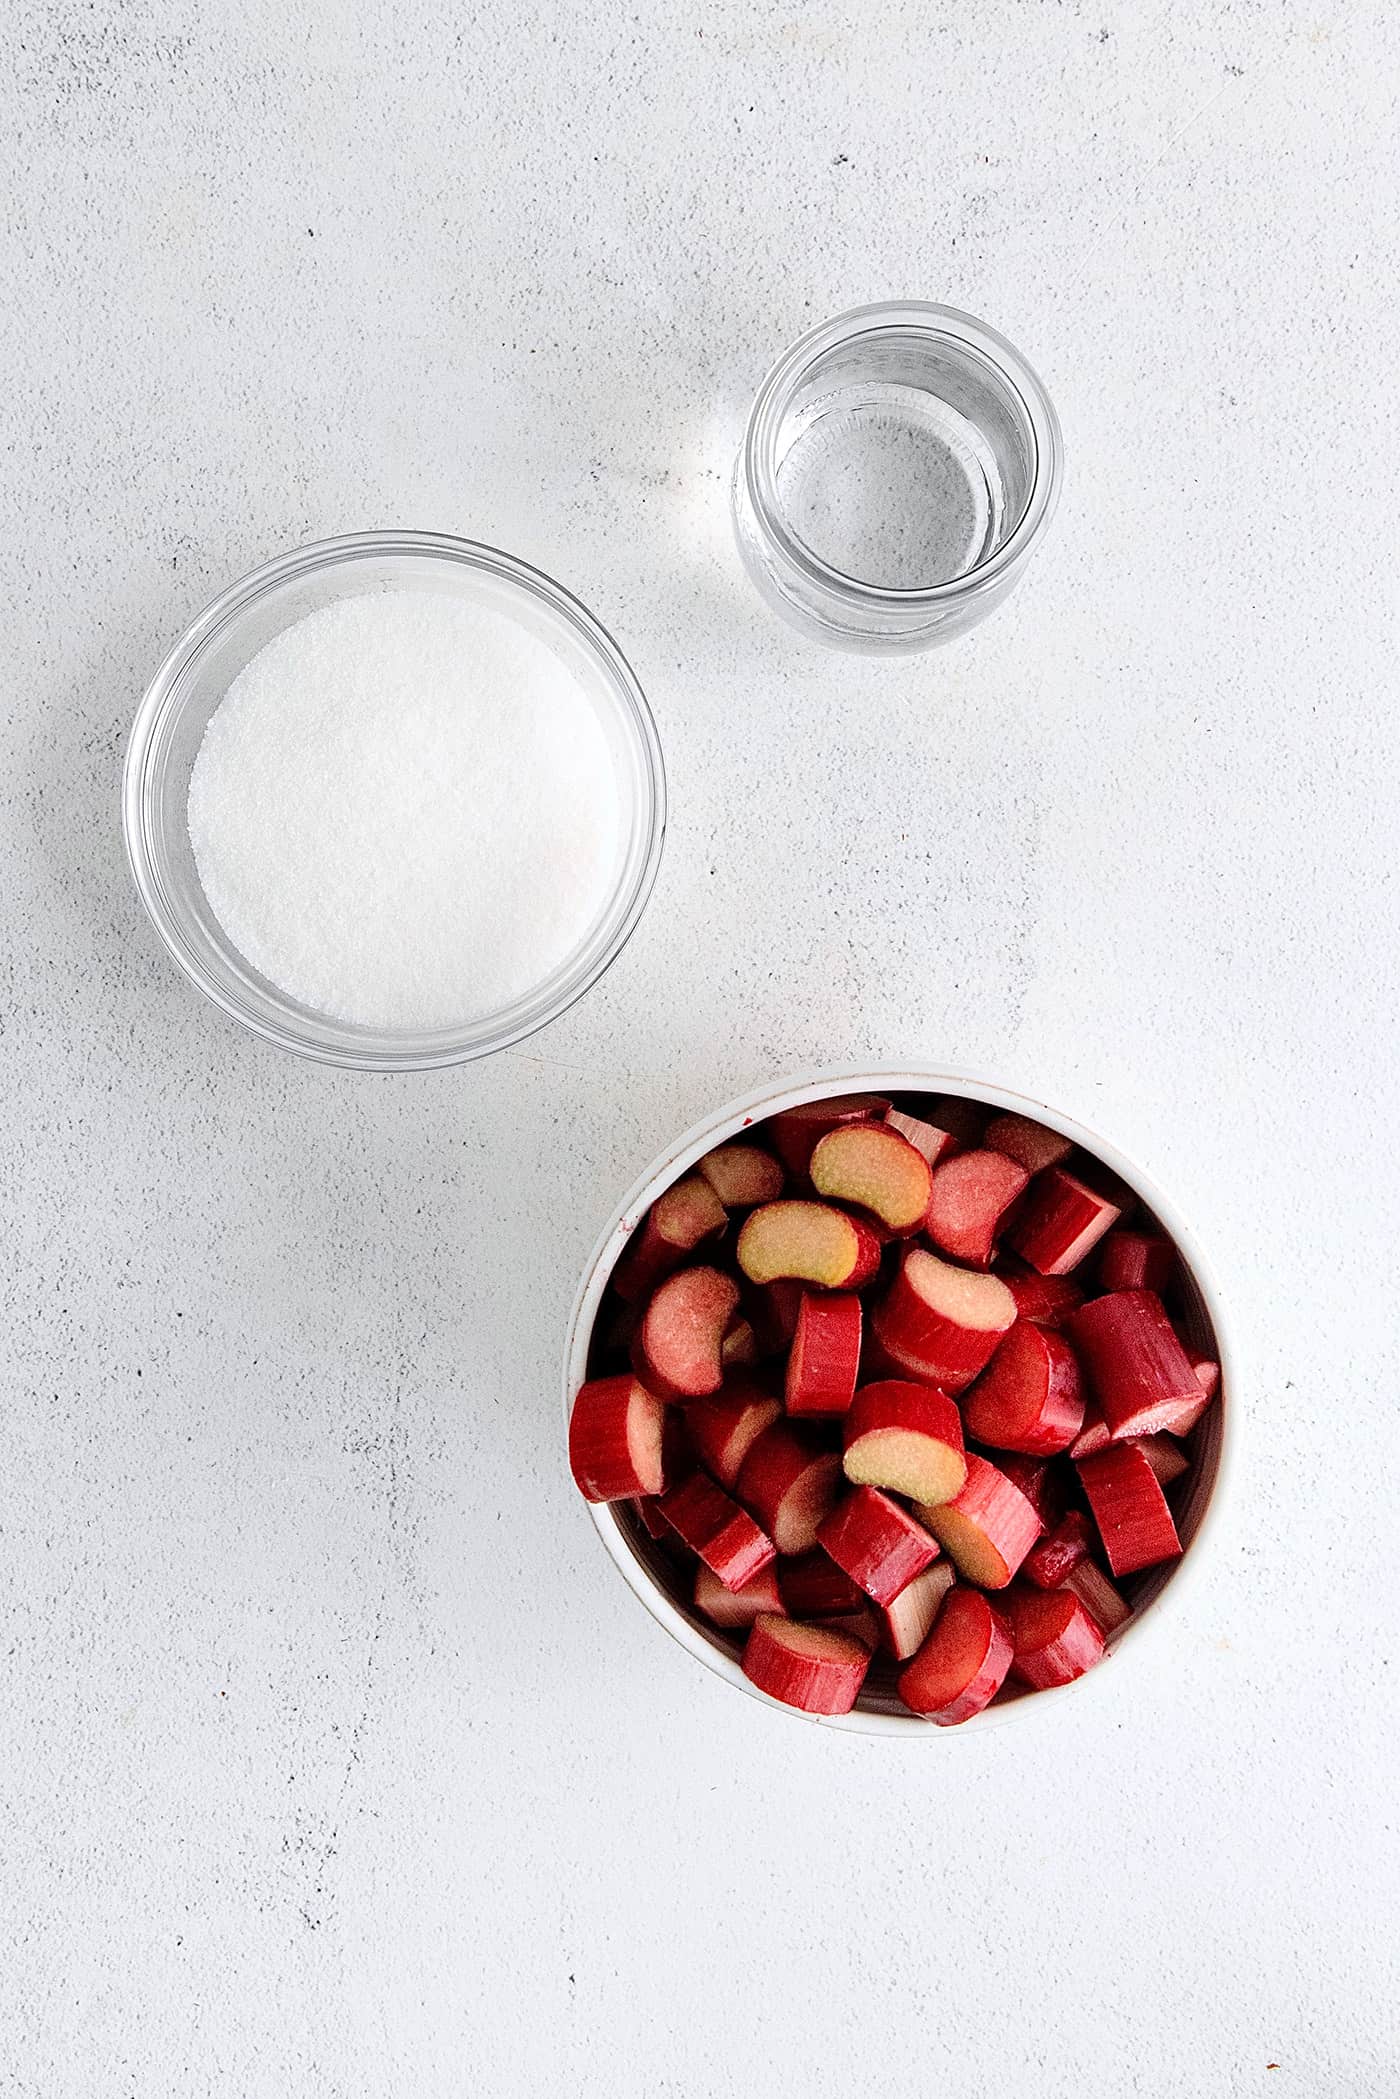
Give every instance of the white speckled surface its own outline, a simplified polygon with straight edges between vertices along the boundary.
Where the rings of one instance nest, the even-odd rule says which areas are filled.
[[[1396,15],[1379,5],[775,5],[659,0],[615,10],[17,0],[0,28],[0,435],[3,1351],[0,2090],[18,2095],[811,2095],[1391,2099],[1400,2077],[1395,2001],[1396,1456],[1395,705]],[[808,1062],[908,1055],[983,1065],[1103,1127],[1175,1192],[1226,1280],[1252,1370],[1244,1492],[1214,1573],[1115,1695],[977,1737],[896,1750],[787,1723],[707,1678],[626,1597],[566,1480],[555,1391],[564,1321],[585,1252],[617,1194],[672,1132],[739,1087]],[[353,1078],[280,1060],[199,1006],[138,914],[116,832],[119,751],[144,679],[190,615],[233,575],[299,539],[385,521],[467,532],[534,559],[576,589],[619,637],[655,704],[674,790],[669,850],[648,919],[603,986],[551,1032],[489,1066],[412,1081]],[[1031,355],[1064,419],[1069,475],[1052,537],[1009,607],[950,653],[888,665],[829,657],[778,626],[744,585],[726,533],[725,479],[747,400],[772,354],[813,317],[898,292],[981,312]]]

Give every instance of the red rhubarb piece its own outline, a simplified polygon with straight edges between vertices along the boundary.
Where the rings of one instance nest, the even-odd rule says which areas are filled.
[[[1039,1175],[1007,1231],[1007,1245],[1041,1275],[1059,1275],[1071,1272],[1120,1217],[1120,1209],[1062,1166],[1054,1166]]]
[[[1003,1684],[1012,1659],[1012,1641],[998,1613],[976,1589],[955,1587],[947,1594],[928,1638],[898,1677],[899,1696],[911,1710],[939,1725],[956,1725],[986,1708]]]
[[[1157,1295],[1145,1289],[1116,1292],[1086,1304],[1067,1322],[1066,1331],[1083,1364],[1094,1397],[1114,1441],[1164,1430],[1178,1433],[1183,1412],[1199,1414],[1204,1398],[1199,1381]]]
[[[1025,1558],[1020,1572],[1038,1588],[1055,1588],[1061,1586],[1068,1575],[1088,1554],[1091,1542],[1088,1522],[1080,1511],[1071,1509],[1048,1534],[1037,1541]]]
[[[735,1279],[710,1266],[682,1270],[664,1281],[651,1297],[634,1342],[634,1365],[649,1389],[666,1398],[702,1397],[718,1390],[723,1380],[723,1342],[740,1300]]]
[[[1057,1329],[1069,1314],[1084,1302],[1084,1290],[1070,1277],[1042,1276],[1011,1257],[1003,1257],[997,1264],[997,1273],[1012,1295],[1020,1318]]]
[[[818,1529],[841,1491],[841,1460],[788,1421],[780,1420],[765,1430],[752,1445],[744,1461],[734,1488],[737,1497],[751,1512],[782,1554],[795,1555],[813,1549]]]
[[[1017,1319],[1014,1298],[1000,1279],[957,1268],[919,1247],[907,1251],[887,1294],[875,1307],[870,1320],[872,1335],[884,1352],[905,1374],[935,1384],[954,1395],[962,1391],[987,1363],[1001,1338]]]
[[[1097,1267],[1100,1288],[1106,1292],[1144,1288],[1160,1293],[1170,1284],[1175,1271],[1175,1253],[1171,1242],[1162,1235],[1119,1227],[1109,1232],[1100,1246]]]
[[[712,1477],[728,1490],[733,1488],[750,1447],[781,1413],[780,1400],[753,1383],[730,1380],[716,1395],[689,1403],[684,1417],[698,1458]]]
[[[636,1498],[633,1504],[639,1519],[650,1538],[656,1541],[663,1541],[673,1536],[670,1526],[661,1512],[659,1496],[644,1496]]]
[[[726,1372],[756,1364],[760,1358],[756,1335],[750,1322],[742,1316],[735,1316],[725,1334],[721,1346],[721,1362]]]
[[[950,1132],[932,1123],[890,1107],[884,1119],[886,1124],[904,1138],[918,1150],[932,1169],[942,1158],[958,1150],[957,1141]]]
[[[859,1389],[844,1419],[844,1471],[852,1484],[876,1486],[930,1505],[948,1500],[960,1490],[967,1472],[961,1421],[955,1404],[938,1388],[904,1380],[881,1380]]]
[[[876,1605],[887,1605],[940,1554],[937,1542],[891,1497],[877,1488],[861,1486],[843,1499],[825,1520],[818,1531],[818,1544]]]
[[[785,1177],[779,1161],[759,1146],[736,1140],[718,1147],[698,1162],[698,1173],[709,1185],[725,1209],[751,1208],[781,1196]]]
[[[1172,1436],[1160,1432],[1133,1440],[1132,1447],[1139,1449],[1147,1460],[1159,1484],[1163,1489],[1190,1470],[1191,1460]]]
[[[1009,1583],[1042,1530],[1037,1510],[1003,1472],[975,1453],[967,1454],[967,1476],[961,1491],[941,1506],[920,1505],[916,1512],[953,1560],[960,1575],[984,1588],[1001,1589]]]
[[[778,1113],[766,1124],[766,1132],[789,1175],[805,1177],[815,1145],[829,1130],[852,1123],[862,1123],[884,1115],[890,1103],[873,1095],[855,1095],[807,1103]]]
[[[768,1564],[739,1589],[731,1591],[702,1560],[695,1568],[694,1606],[716,1626],[728,1630],[749,1628],[759,1615],[766,1613],[782,1614],[784,1606],[779,1592],[774,1561]]]
[[[771,1539],[762,1532],[748,1514],[705,1474],[697,1472],[662,1496],[661,1511],[681,1539],[728,1588],[738,1590],[774,1560],[776,1551]]]
[[[664,1484],[663,1443],[666,1410],[662,1400],[629,1374],[585,1382],[572,1407],[569,1436],[570,1464],[577,1486],[589,1502],[602,1502],[660,1494]]]
[[[768,1613],[755,1620],[740,1663],[746,1676],[759,1689],[776,1700],[809,1713],[832,1715],[848,1712],[853,1708],[870,1663],[870,1650],[860,1638],[832,1626],[803,1624]]]
[[[826,1133],[814,1148],[809,1167],[812,1184],[820,1195],[868,1210],[894,1233],[912,1232],[923,1222],[929,1203],[932,1175],[925,1156],[886,1122],[852,1125]]]
[[[860,1297],[845,1293],[803,1294],[787,1368],[785,1396],[786,1411],[793,1416],[841,1415],[846,1411],[854,1393],[860,1361],[862,1326]]]
[[[1059,1333],[1019,1321],[1004,1337],[988,1365],[966,1394],[962,1409],[967,1435],[996,1448],[1032,1455],[1052,1455],[1070,1447],[1082,1428],[1085,1406],[1079,1363],[1069,1343]]]
[[[739,1234],[736,1251],[740,1267],[752,1282],[765,1284],[788,1278],[832,1289],[857,1289],[874,1273],[879,1260],[880,1240],[865,1223],[823,1202],[787,1198],[762,1206],[750,1213]]]
[[[1129,1605],[1095,1561],[1087,1558],[1075,1565],[1060,1586],[1077,1596],[1107,1637],[1131,1616]]]
[[[995,1116],[987,1128],[983,1142],[987,1149],[1001,1153],[1020,1164],[1030,1177],[1063,1161],[1074,1148],[1070,1139],[1031,1118],[1014,1113]]]
[[[1119,1444],[1078,1463],[1080,1481],[1098,1529],[1111,1572],[1119,1578],[1179,1555],[1182,1550],[1172,1514],[1148,1458],[1132,1444]]]
[[[762,1358],[786,1353],[794,1337],[797,1319],[805,1289],[802,1283],[794,1280],[782,1279],[763,1286],[745,1284],[745,1300]]]
[[[728,1215],[713,1188],[697,1174],[691,1174],[674,1184],[653,1203],[643,1225],[627,1247],[612,1273],[612,1287],[625,1301],[646,1297],[664,1277],[675,1270],[701,1243],[723,1231]]]
[[[1017,1162],[989,1149],[964,1152],[939,1165],[934,1173],[925,1223],[930,1237],[945,1253],[984,1268],[990,1262],[1003,1218],[1026,1187],[1029,1175]]]
[[[1186,1353],[1198,1382],[1208,1398],[1212,1397],[1218,1388],[1220,1377],[1220,1364],[1202,1352],[1188,1347]]]
[[[876,1609],[879,1645],[884,1652],[901,1662],[910,1659],[923,1644],[932,1628],[943,1600],[954,1584],[955,1573],[950,1561],[940,1558],[912,1581],[887,1605]]]
[[[865,1598],[850,1577],[821,1548],[779,1562],[778,1580],[783,1608],[789,1616],[802,1619],[817,1619],[849,1616],[864,1610]]]
[[[1077,1596],[1064,1588],[1042,1590],[1017,1586],[1006,1598],[1005,1607],[1014,1647],[1012,1670],[1016,1678],[1035,1689],[1052,1688],[1075,1680],[1102,1659],[1104,1644],[1102,1630]]]

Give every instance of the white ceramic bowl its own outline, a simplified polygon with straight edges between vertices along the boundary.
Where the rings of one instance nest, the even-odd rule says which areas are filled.
[[[1184,1221],[1147,1175],[1104,1139],[1043,1103],[965,1072],[907,1068],[841,1070],[770,1084],[717,1111],[683,1135],[632,1188],[603,1233],[587,1265],[570,1324],[565,1358],[563,1399],[566,1429],[574,1395],[585,1380],[594,1324],[614,1265],[651,1202],[711,1148],[785,1108],[833,1095],[857,1092],[955,1094],[1033,1117],[1069,1137],[1127,1183],[1175,1245],[1182,1264],[1188,1338],[1221,1363],[1220,1401],[1208,1411],[1195,1433],[1195,1466],[1177,1515],[1184,1548],[1181,1559],[1131,1582],[1133,1616],[1108,1639],[1105,1663],[1070,1685],[1051,1691],[1014,1691],[959,1727],[943,1730],[909,1713],[889,1691],[867,1691],[847,1716],[794,1716],[851,1732],[947,1739],[1046,1707],[1050,1700],[1117,1677],[1113,1662],[1131,1647],[1137,1653],[1169,1600],[1178,1601],[1207,1558],[1208,1534],[1218,1522],[1238,1439],[1235,1365],[1217,1288]],[[624,1504],[588,1505],[597,1532],[624,1579],[660,1625],[692,1655],[737,1689],[773,1705],[743,1674],[738,1661],[741,1641],[710,1626],[677,1590],[668,1563]]]

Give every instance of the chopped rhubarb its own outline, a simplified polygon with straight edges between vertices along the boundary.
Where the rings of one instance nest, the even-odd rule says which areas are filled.
[[[1120,1209],[1062,1166],[1053,1166],[1037,1177],[1007,1232],[1007,1245],[1041,1275],[1059,1275],[1071,1272],[1120,1217]]]
[[[739,1234],[736,1251],[740,1267],[752,1282],[765,1284],[788,1278],[831,1289],[857,1289],[874,1274],[879,1259],[880,1241],[865,1223],[823,1202],[787,1199],[761,1206],[750,1213]]]
[[[1032,1455],[1052,1455],[1070,1447],[1082,1428],[1085,1404],[1079,1365],[1073,1350],[1061,1334],[1019,1320],[1004,1337],[990,1362],[966,1394],[963,1409],[966,1432],[976,1440],[996,1448]]]
[[[967,1473],[961,1421],[955,1404],[938,1388],[905,1380],[882,1380],[859,1389],[844,1419],[844,1471],[852,1484],[877,1486],[930,1505],[948,1500],[960,1490]]]
[[[864,1609],[865,1598],[854,1582],[820,1547],[780,1562],[777,1576],[784,1611],[792,1618],[817,1619],[852,1615]]]
[[[755,1440],[744,1461],[735,1485],[736,1497],[748,1508],[782,1554],[794,1555],[810,1551],[815,1544],[818,1528],[834,1504],[841,1489],[841,1459],[794,1425],[779,1419]]]
[[[590,1502],[604,1502],[660,1494],[664,1484],[663,1444],[666,1410],[662,1400],[633,1377],[627,1375],[589,1381],[582,1386],[572,1407],[569,1436],[570,1465],[577,1485]]]
[[[812,1184],[820,1195],[867,1210],[896,1235],[917,1230],[928,1209],[933,1176],[925,1156],[886,1122],[858,1124],[827,1132],[813,1150],[809,1168]]]
[[[984,1596],[974,1589],[955,1587],[947,1594],[927,1639],[899,1676],[899,1697],[913,1711],[939,1725],[956,1725],[986,1708],[1003,1684],[1012,1660],[1012,1641],[1002,1620]]]
[[[721,1361],[726,1372],[756,1364],[760,1358],[755,1332],[750,1322],[742,1316],[735,1316],[721,1342]]]
[[[705,1474],[697,1472],[662,1496],[662,1513],[680,1538],[729,1589],[739,1590],[774,1560],[777,1552],[770,1538],[761,1531],[748,1514]]]
[[[1220,1379],[1220,1368],[1219,1363],[1201,1351],[1188,1347],[1186,1353],[1198,1382],[1209,1400],[1216,1393]]]
[[[691,1402],[686,1408],[685,1419],[696,1454],[705,1468],[721,1486],[732,1490],[752,1443],[781,1415],[781,1402],[753,1382],[732,1379],[716,1395]]]
[[[983,1141],[987,1149],[1002,1153],[1019,1164],[1032,1176],[1063,1161],[1074,1148],[1070,1139],[1031,1118],[1014,1113],[995,1116],[988,1126]]]
[[[635,1235],[614,1269],[611,1280],[615,1292],[626,1301],[646,1297],[664,1277],[674,1271],[702,1242],[723,1232],[728,1216],[714,1189],[698,1174],[689,1174],[665,1191],[652,1205],[639,1232]]]
[[[931,1168],[943,1157],[958,1150],[957,1142],[950,1132],[932,1123],[890,1108],[884,1119],[886,1124],[904,1138],[919,1151]]]
[[[1006,1598],[1005,1608],[1014,1646],[1012,1670],[1016,1678],[1035,1689],[1051,1688],[1074,1681],[1101,1660],[1104,1646],[1102,1630],[1077,1596],[1064,1588],[1042,1590],[1017,1586]]]
[[[633,1506],[644,1529],[653,1541],[663,1541],[674,1535],[660,1508],[660,1496],[641,1496],[634,1499]]]
[[[954,1395],[961,1392],[987,1363],[1003,1335],[1016,1322],[1016,1302],[1000,1279],[957,1268],[920,1247],[906,1252],[888,1292],[873,1309],[870,1322],[873,1338],[904,1374],[938,1385]]]
[[[1134,1440],[1132,1447],[1140,1450],[1150,1465],[1159,1485],[1165,1488],[1190,1470],[1191,1460],[1171,1435],[1159,1432]]]
[[[855,1095],[809,1103],[777,1113],[766,1125],[766,1132],[789,1175],[806,1177],[812,1153],[818,1141],[830,1130],[852,1123],[863,1123],[884,1115],[890,1105],[885,1099],[871,1095]]]
[[[650,1299],[634,1343],[634,1366],[649,1389],[666,1398],[702,1397],[718,1390],[723,1380],[723,1342],[739,1302],[739,1289],[733,1278],[710,1266],[685,1269],[661,1283]]]
[[[941,1604],[957,1577],[950,1561],[940,1558],[904,1587],[891,1603],[876,1610],[880,1649],[898,1661],[907,1661],[919,1650],[931,1630]]]
[[[1119,1578],[1179,1555],[1182,1550],[1172,1515],[1149,1459],[1133,1444],[1121,1444],[1078,1462],[1080,1482],[1095,1520],[1112,1573]]]
[[[1089,1554],[1091,1539],[1088,1521],[1080,1511],[1071,1509],[1048,1534],[1039,1539],[1027,1555],[1020,1570],[1023,1576],[1037,1587],[1049,1589],[1061,1586],[1068,1574]]]
[[[756,1337],[761,1357],[766,1358],[786,1353],[792,1342],[805,1287],[800,1281],[781,1279],[763,1286],[745,1283],[744,1300]]]
[[[1003,1472],[975,1453],[967,1454],[967,1477],[960,1492],[940,1506],[920,1505],[916,1512],[953,1560],[961,1576],[982,1587],[1000,1589],[1009,1583],[1042,1530],[1037,1510]]]
[[[1159,1234],[1117,1227],[1106,1235],[1099,1250],[1097,1269],[1100,1288],[1106,1292],[1144,1288],[1160,1293],[1169,1285],[1175,1272],[1175,1253],[1171,1241]]]
[[[1101,1297],[1082,1307],[1068,1322],[1065,1329],[1083,1364],[1092,1392],[1114,1441],[1162,1430],[1181,1434],[1183,1412],[1195,1419],[1207,1398],[1157,1294],[1146,1290],[1128,1290]]]
[[[1130,1606],[1094,1560],[1086,1558],[1075,1566],[1060,1585],[1076,1595],[1107,1637],[1131,1616]]]
[[[832,1626],[803,1624],[772,1614],[765,1614],[754,1620],[740,1665],[751,1682],[770,1697],[804,1712],[828,1715],[844,1714],[853,1708],[869,1666],[870,1650],[861,1639]]]
[[[777,1159],[757,1145],[736,1141],[718,1147],[699,1161],[698,1170],[725,1209],[749,1208],[777,1199],[783,1191],[785,1173]]]
[[[1065,1512],[1066,1500],[1063,1467],[1051,1465],[1045,1460],[1009,1453],[997,1453],[997,1465],[1034,1507],[1044,1529],[1052,1529]]]
[[[1081,1287],[1069,1277],[1042,1276],[1012,1258],[1004,1257],[997,1265],[997,1272],[1014,1299],[1019,1318],[1057,1329],[1069,1314],[1084,1302],[1084,1293]]]
[[[786,1411],[793,1416],[841,1415],[846,1411],[854,1394],[860,1361],[862,1330],[860,1297],[847,1293],[804,1293],[787,1366],[785,1396]]]
[[[1023,1166],[993,1150],[966,1151],[944,1162],[934,1171],[925,1225],[930,1238],[943,1252],[983,1268],[990,1263],[1002,1221],[1027,1185],[1028,1176]]]
[[[738,1590],[729,1589],[702,1560],[695,1566],[694,1607],[720,1629],[735,1630],[749,1628],[758,1616],[765,1613],[783,1614],[784,1608],[777,1581],[774,1562],[769,1563]]]
[[[818,1530],[818,1544],[876,1605],[887,1605],[940,1554],[937,1542],[897,1502],[876,1487],[859,1486],[837,1505]]]

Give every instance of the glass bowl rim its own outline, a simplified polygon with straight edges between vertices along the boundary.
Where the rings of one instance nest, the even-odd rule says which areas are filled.
[[[663,756],[652,710],[632,668],[610,633],[579,599],[543,571],[489,544],[431,531],[379,529],[316,540],[288,550],[239,577],[204,607],[164,657],[142,696],[128,736],[122,779],[122,828],[127,861],[139,897],[165,948],[185,977],[223,1012],[255,1036],[302,1057],[344,1069],[394,1071],[443,1069],[508,1048],[560,1016],[607,972],[638,925],[655,883],[665,838],[667,793]],[[487,574],[514,586],[564,620],[582,644],[618,702],[644,778],[636,822],[643,841],[642,856],[629,887],[621,881],[608,906],[617,919],[604,950],[587,969],[559,978],[546,998],[537,989],[482,1021],[435,1030],[368,1029],[339,1041],[311,1037],[291,1018],[281,1019],[238,998],[187,942],[164,902],[144,812],[156,742],[199,659],[215,638],[286,582],[374,557],[434,559]],[[327,1014],[323,1022],[328,1038],[350,1026]]]

